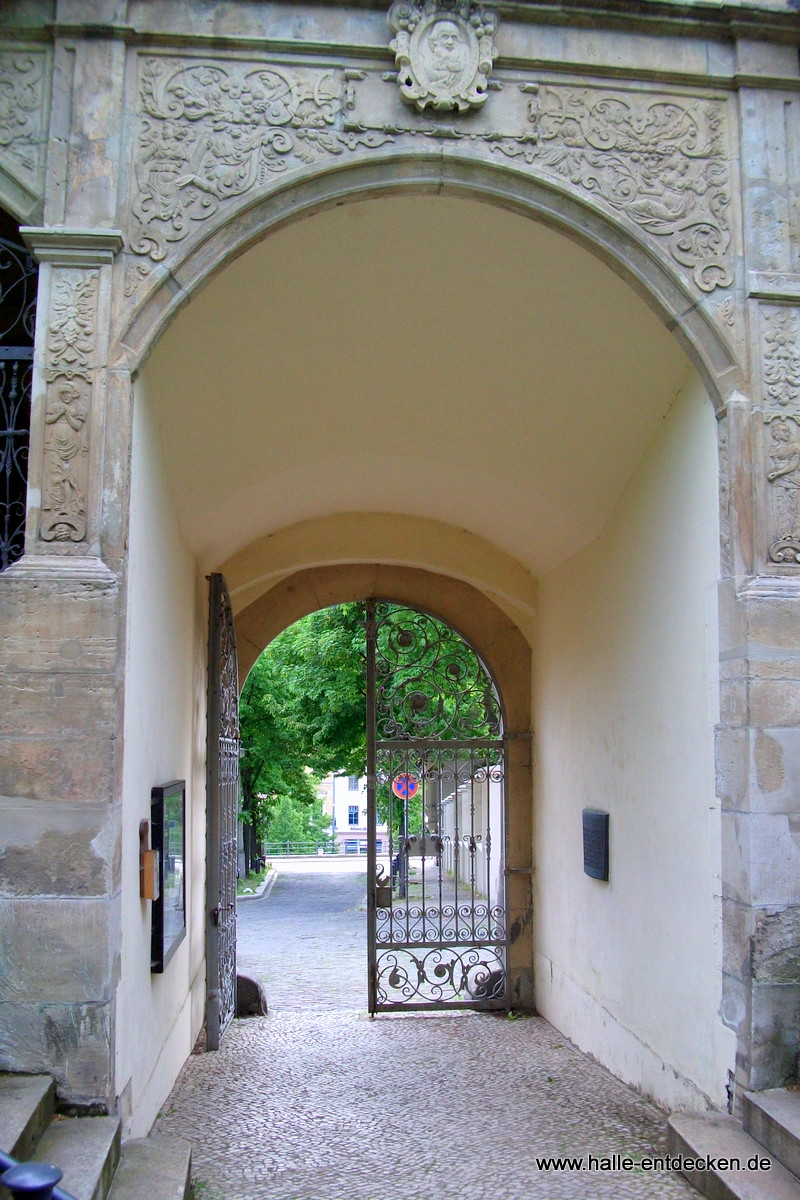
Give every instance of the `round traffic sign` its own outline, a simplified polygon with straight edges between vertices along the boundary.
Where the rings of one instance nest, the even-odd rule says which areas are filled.
[[[392,790],[395,796],[402,799],[411,799],[416,795],[419,789],[419,781],[413,774],[407,773],[401,773],[396,776],[392,783]]]

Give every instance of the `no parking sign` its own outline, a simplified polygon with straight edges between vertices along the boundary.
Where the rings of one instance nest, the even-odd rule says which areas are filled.
[[[392,790],[395,796],[401,799],[411,799],[416,796],[419,789],[419,781],[413,774],[407,773],[401,773],[396,776],[392,783]]]

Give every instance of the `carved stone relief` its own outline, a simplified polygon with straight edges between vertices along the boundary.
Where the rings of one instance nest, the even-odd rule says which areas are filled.
[[[732,285],[733,277],[730,259],[731,233],[728,219],[729,181],[724,130],[724,108],[722,102],[629,92],[533,85],[530,117],[537,137],[528,144],[497,142],[496,151],[508,156],[524,155],[527,160],[598,198],[658,239],[665,239],[672,259],[691,272],[695,283],[704,292]]]
[[[488,81],[496,51],[492,40],[499,21],[495,14],[476,5],[449,0],[396,0],[389,12],[389,24],[395,35],[390,44],[398,70],[397,81],[402,98],[418,110],[453,111],[463,112],[484,105],[488,95]]]
[[[9,50],[0,52],[0,154],[4,163],[32,190],[39,190],[44,160],[45,142],[45,81],[47,61],[46,52],[39,50]]]
[[[141,110],[137,157],[138,191],[131,208],[135,222],[129,245],[134,252],[163,260],[170,244],[182,241],[197,223],[214,215],[223,203],[265,186],[276,175],[328,155],[338,156],[358,146],[379,146],[390,140],[385,135],[342,130],[340,119],[343,105],[342,86],[334,71],[239,63],[211,64],[165,58],[147,58],[142,65],[140,100]]]
[[[768,435],[767,456],[767,480],[770,485],[772,531],[768,554],[769,562],[785,566],[800,566],[800,316],[796,309],[788,307],[763,307],[762,311],[763,389],[764,420]]]
[[[40,536],[43,541],[80,542],[86,538],[87,491],[88,481],[88,439],[87,420],[89,413],[90,382],[81,374],[68,372],[48,383],[46,421]]]
[[[79,542],[85,540],[87,532],[87,502],[89,462],[89,419],[91,400],[90,364],[94,346],[99,275],[97,271],[55,270],[54,275],[48,343],[41,513],[39,535],[42,541]]]
[[[149,55],[141,63],[136,181],[129,250],[157,261],[227,203],[260,189],[267,190],[275,176],[327,157],[383,147],[399,138],[451,139],[480,143],[537,175],[555,179],[640,228],[661,244],[703,293],[733,284],[725,101],[640,92],[524,83],[518,85],[519,106],[508,94],[502,107],[506,128],[490,127],[479,111],[467,125],[441,124],[432,99],[429,111],[398,120],[389,95],[379,96],[380,79],[396,81],[396,75],[229,61],[223,64]],[[139,281],[131,274],[128,284],[132,295]]]

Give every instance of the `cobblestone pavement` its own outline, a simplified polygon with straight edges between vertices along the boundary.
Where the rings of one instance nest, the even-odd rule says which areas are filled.
[[[317,888],[280,876],[270,897],[241,905],[242,946],[260,957],[275,1004],[268,1017],[233,1022],[218,1053],[190,1057],[154,1131],[178,1133],[192,1140],[197,1197],[203,1200],[454,1200],[645,1200],[689,1200],[697,1194],[672,1173],[559,1171],[538,1169],[536,1159],[543,1155],[645,1156],[664,1152],[665,1117],[580,1052],[543,1020],[461,1012],[366,1017],[364,1011],[363,962],[346,987],[329,977],[337,964],[335,949],[321,945],[321,930],[357,932],[363,949],[363,879],[352,875],[347,882],[330,876]],[[355,964],[354,943],[346,942],[341,964]],[[326,986],[297,987],[296,979],[312,980],[327,975]],[[332,1009],[332,996],[345,995],[348,1005]]]
[[[259,979],[265,987],[270,1011],[280,1013],[287,1009],[355,1009],[363,1011],[367,1001],[366,874],[363,868],[357,872],[333,872],[326,864],[318,866],[312,861],[279,868],[278,876],[269,893],[261,898],[246,900],[238,905],[237,952],[238,970]]]

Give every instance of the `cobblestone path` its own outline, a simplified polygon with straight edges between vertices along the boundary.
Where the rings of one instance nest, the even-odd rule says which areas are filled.
[[[672,1173],[559,1171],[538,1169],[536,1159],[543,1155],[645,1156],[664,1152],[664,1116],[590,1060],[543,1020],[463,1012],[382,1016],[371,1021],[364,1012],[362,877],[328,877],[319,887],[303,887],[304,879],[279,878],[270,897],[241,905],[243,959],[264,969],[274,1005],[268,1017],[233,1022],[218,1053],[190,1057],[154,1131],[178,1133],[192,1140],[197,1200],[582,1200],[691,1200],[697,1194]],[[354,940],[344,942],[342,979],[358,960],[358,974],[342,985],[335,980],[336,948],[323,944],[322,930],[339,934],[349,926]],[[347,1000],[338,1010],[331,1007],[335,995]]]

